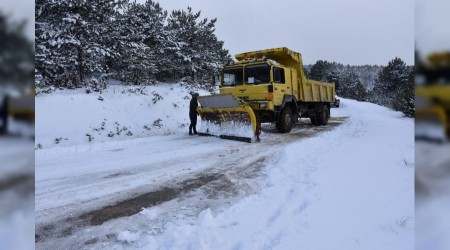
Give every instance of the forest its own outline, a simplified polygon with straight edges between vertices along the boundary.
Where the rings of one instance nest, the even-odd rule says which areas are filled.
[[[65,0],[36,0],[35,15],[36,22],[35,47],[35,71],[41,80],[37,83],[40,87],[51,86],[61,88],[72,88],[87,87],[91,90],[97,91],[106,88],[108,79],[117,79],[125,84],[138,85],[151,85],[161,82],[183,82],[202,88],[209,88],[217,81],[222,67],[233,59],[215,33],[216,19],[201,18],[201,11],[195,12],[190,8],[168,12],[155,1],[149,0],[142,4],[127,0],[101,0],[97,1]],[[337,96],[376,103],[402,112],[407,116],[412,117],[414,113],[414,68],[407,65],[401,58],[393,58],[386,66],[372,65],[351,66],[338,63],[319,60],[315,64],[305,66],[305,70],[311,79],[336,83]]]

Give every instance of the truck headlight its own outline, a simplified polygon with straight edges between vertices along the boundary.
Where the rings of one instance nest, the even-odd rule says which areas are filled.
[[[267,102],[260,102],[259,104],[259,108],[263,109],[266,108],[267,108]]]

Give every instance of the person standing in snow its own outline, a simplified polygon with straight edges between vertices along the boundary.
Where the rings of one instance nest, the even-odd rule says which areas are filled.
[[[7,132],[8,128],[7,126],[8,118],[8,96],[6,96],[5,98],[4,96],[2,103],[0,103],[0,134],[4,134]]]
[[[198,93],[191,93],[192,97],[191,101],[190,102],[190,108],[189,112],[190,122],[189,131],[189,135],[192,135],[197,134],[196,127],[197,121],[197,117],[198,113],[197,110],[198,104],[197,99],[199,95]]]

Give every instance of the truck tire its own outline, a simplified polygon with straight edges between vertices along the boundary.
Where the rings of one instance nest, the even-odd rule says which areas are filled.
[[[317,125],[327,125],[329,119],[330,113],[327,105],[323,105],[320,110],[316,115],[317,119]]]
[[[298,113],[297,114],[294,110],[292,118],[293,120],[292,119],[292,124],[295,125],[298,121],[299,116]]]
[[[276,127],[279,132],[284,133],[288,133],[292,129],[293,123],[293,117],[291,109],[289,106],[286,106],[281,112],[280,116],[280,120],[277,122],[276,123]]]
[[[316,116],[311,116],[310,118],[309,116],[312,125],[315,126],[319,125],[317,123],[317,121]]]

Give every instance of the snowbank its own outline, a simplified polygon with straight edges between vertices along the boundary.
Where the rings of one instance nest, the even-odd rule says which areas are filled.
[[[23,250],[34,249],[34,230],[35,226],[34,199],[34,153],[33,144],[31,140],[18,137],[7,136],[5,137],[0,137],[0,230],[0,249],[14,249]]]
[[[450,144],[442,144],[416,141],[416,160],[417,158],[416,170],[416,249],[425,250],[433,250],[450,249],[450,240],[448,236],[450,229],[450,215],[448,212],[450,208],[450,173],[449,169],[450,161],[450,157],[448,153],[450,149]]]
[[[68,90],[58,90],[50,94],[41,94],[36,97],[36,138],[35,143],[37,148],[47,148],[57,146],[64,146],[99,143],[110,141],[159,135],[178,134],[188,133],[189,117],[189,102],[191,97],[188,90],[176,84],[163,84],[158,86],[148,86],[144,88],[110,85],[104,93],[96,93],[86,94],[84,89]],[[205,95],[209,92],[203,91],[200,95]]]

